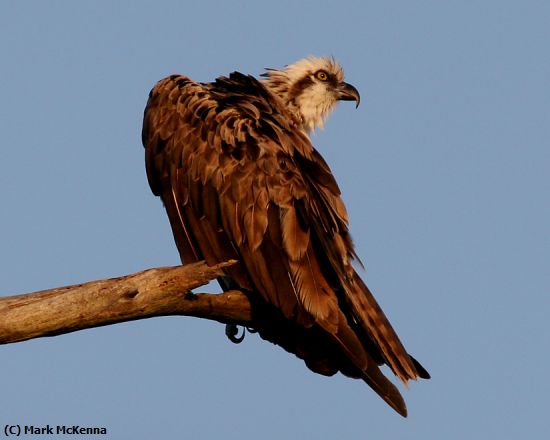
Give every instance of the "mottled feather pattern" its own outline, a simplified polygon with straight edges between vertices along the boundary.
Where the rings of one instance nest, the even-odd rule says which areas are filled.
[[[173,75],[160,81],[151,91],[144,118],[143,141],[146,151],[147,176],[153,193],[161,197],[165,205],[178,249],[184,264],[204,259],[210,264],[236,258],[239,263],[226,269],[226,280],[277,310],[271,322],[261,323],[260,335],[302,358],[313,371],[330,376],[339,370],[351,377],[361,377],[385,400],[401,414],[406,415],[405,405],[397,389],[380,371],[377,364],[383,359],[403,382],[419,376],[414,364],[373,297],[354,271],[350,260],[356,257],[348,230],[348,217],[338,186],[328,166],[312,145],[300,117],[277,91],[283,88],[283,77],[273,70],[268,72],[272,84],[236,72],[227,77],[219,77],[212,83],[197,83],[184,76]],[[316,60],[311,60],[289,73],[296,75]],[[334,79],[341,75],[333,61]]]

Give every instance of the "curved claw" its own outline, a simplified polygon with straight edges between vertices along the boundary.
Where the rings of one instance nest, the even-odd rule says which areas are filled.
[[[243,327],[243,331],[241,337],[237,336],[238,334],[238,326],[235,324],[226,324],[226,326],[225,333],[229,340],[234,343],[237,344],[241,343],[244,339],[245,335],[245,330]]]

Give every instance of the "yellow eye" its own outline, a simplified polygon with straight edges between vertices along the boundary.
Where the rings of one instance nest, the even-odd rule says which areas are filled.
[[[318,80],[323,81],[327,81],[328,79],[328,75],[325,71],[321,70],[320,69],[315,75]]]

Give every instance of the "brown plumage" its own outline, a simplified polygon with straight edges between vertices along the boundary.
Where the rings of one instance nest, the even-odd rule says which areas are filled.
[[[308,132],[319,126],[338,100],[360,100],[357,90],[345,82],[340,66],[332,59],[308,58],[281,70],[268,70],[262,81],[236,72],[211,83],[198,83],[184,76],[173,75],[160,81],[151,91],[145,112],[143,132],[148,180],[153,193],[163,199],[182,261],[188,263],[204,259],[210,265],[233,258],[238,260],[220,281],[224,289],[239,288],[246,292],[262,315],[257,329],[260,335],[302,358],[311,370],[329,376],[339,371],[351,377],[362,378],[394,409],[405,416],[406,408],[399,391],[381,372],[378,366],[384,362],[402,382],[430,376],[406,351],[371,293],[351,264],[356,256],[348,230],[348,216],[337,184],[328,166],[310,142]]]

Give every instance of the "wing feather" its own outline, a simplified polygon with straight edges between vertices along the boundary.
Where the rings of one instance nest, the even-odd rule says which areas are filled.
[[[301,261],[304,257],[310,245],[309,233],[309,229],[307,226],[300,223],[295,207],[292,206],[281,210],[281,229],[283,246],[287,254],[291,261]]]

